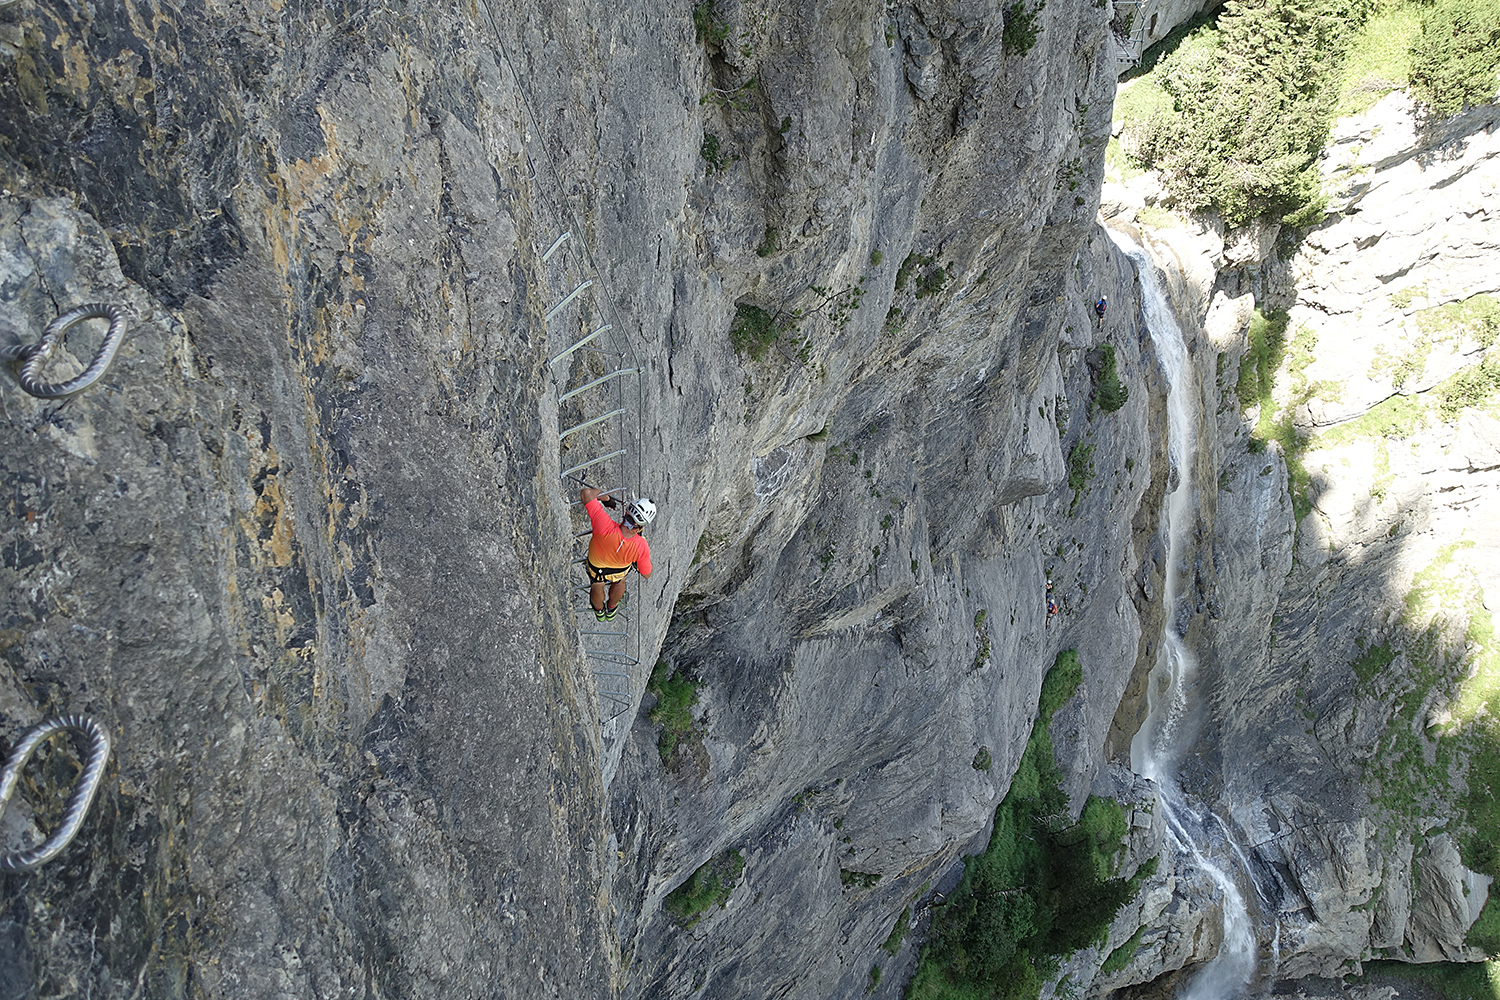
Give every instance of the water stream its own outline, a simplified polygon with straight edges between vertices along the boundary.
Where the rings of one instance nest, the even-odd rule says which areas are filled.
[[[1157,659],[1147,683],[1147,717],[1131,745],[1132,768],[1159,785],[1169,841],[1187,864],[1208,875],[1222,892],[1223,942],[1215,957],[1188,979],[1177,1000],[1231,1000],[1245,994],[1255,976],[1258,947],[1253,919],[1235,875],[1248,869],[1228,828],[1210,809],[1193,801],[1180,785],[1182,758],[1194,741],[1200,725],[1204,699],[1197,685],[1197,659],[1185,636],[1193,611],[1190,593],[1192,556],[1188,538],[1194,526],[1196,497],[1193,480],[1200,401],[1196,373],[1154,262],[1142,248],[1111,230],[1112,239],[1135,262],[1140,278],[1145,320],[1168,381],[1169,451],[1172,473],[1163,529],[1167,542],[1163,598],[1167,614]]]

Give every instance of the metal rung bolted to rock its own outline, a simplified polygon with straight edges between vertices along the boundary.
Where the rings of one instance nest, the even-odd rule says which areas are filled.
[[[554,364],[578,350],[583,348],[604,333],[612,330],[612,324],[605,324],[576,342],[559,354],[549,360],[549,365]]]
[[[35,344],[0,347],[0,360],[20,364],[19,382],[25,391],[38,398],[53,399],[66,397],[85,389],[99,379],[110,366],[127,330],[123,311],[113,304],[91,303],[78,306],[60,315],[47,326],[40,340]],[[92,361],[82,373],[61,383],[45,383],[40,378],[42,370],[69,329],[86,319],[108,319],[110,325]]]
[[[560,475],[567,476],[582,470],[616,457],[626,454],[625,449],[620,449],[606,455],[596,458],[564,470]]]
[[[611,418],[625,413],[627,408],[621,407],[562,431],[558,434],[560,440],[565,439],[574,433],[604,422]]]
[[[615,371],[584,385],[565,393],[558,398],[559,403],[563,402],[588,390],[626,374],[640,374],[645,369],[639,368],[624,368]]]
[[[561,234],[543,254],[542,259],[544,262],[549,260],[553,255],[565,242],[571,238],[571,232],[566,231]]]
[[[547,312],[544,317],[544,322],[548,322],[585,290],[593,285],[593,280],[592,279],[583,281]]]
[[[57,829],[36,847],[0,856],[0,871],[30,871],[55,858],[74,838],[93,800],[103,776],[110,750],[109,735],[98,722],[88,716],[72,715],[51,718],[34,727],[16,744],[0,775],[0,817],[2,817],[19,781],[21,772],[30,756],[43,741],[58,732],[77,731],[89,739],[89,755],[82,774],[67,801],[62,822]]]

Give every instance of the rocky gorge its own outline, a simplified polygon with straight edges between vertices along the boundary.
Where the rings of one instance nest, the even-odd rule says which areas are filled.
[[[1215,803],[1252,846],[1278,953],[1256,983],[1346,973],[1370,957],[1467,961],[1488,882],[1463,864],[1451,807],[1469,761],[1428,732],[1472,730],[1494,677],[1482,634],[1495,442],[1485,396],[1443,419],[1438,389],[1491,348],[1461,323],[1439,337],[1415,318],[1495,289],[1495,108],[1472,110],[1437,137],[1366,123],[1341,133],[1327,171],[1346,199],[1293,255],[1269,231],[1149,230],[1187,341],[1203,412],[1194,468],[1168,459],[1167,386],[1134,266],[1097,221],[1118,51],[1108,2],[610,4],[23,1],[0,8],[0,337],[24,343],[73,302],[118,302],[131,330],[106,378],[65,402],[0,385],[6,517],[0,541],[0,733],[10,745],[47,714],[88,712],[115,737],[111,770],[74,846],[38,872],[0,874],[0,995],[23,997],[899,997],[963,857],[982,848],[1028,742],[1044,676],[1062,650],[1076,650],[1082,680],[1051,726],[1073,811],[1092,793],[1124,801],[1132,824],[1120,868],[1164,858],[1098,946],[1077,953],[1046,985],[1050,996],[1169,988],[1219,950],[1221,904],[1212,885],[1172,857],[1154,789],[1127,767],[1167,615],[1163,501],[1184,478],[1198,490],[1185,632],[1199,649],[1209,709],[1184,782]],[[656,499],[652,577],[630,582],[629,650],[601,673],[572,539],[584,527],[565,471],[618,446],[625,454],[584,473]],[[1248,443],[1258,412],[1233,398],[1255,304],[1317,330],[1318,349],[1271,400],[1318,443],[1298,453]],[[72,769],[57,752],[33,764],[0,830],[6,851],[51,828]],[[1402,437],[1333,433],[1402,398],[1429,400],[1437,417]],[[619,365],[620,423],[558,438],[615,404],[566,393]],[[673,908],[698,872],[728,891],[693,918]],[[1110,411],[1095,405],[1106,346],[1129,396]],[[1123,228],[1144,197],[1107,188],[1103,214]],[[660,708],[690,688],[669,750]],[[1436,627],[1426,594],[1466,613]],[[596,352],[561,353],[606,324]]]

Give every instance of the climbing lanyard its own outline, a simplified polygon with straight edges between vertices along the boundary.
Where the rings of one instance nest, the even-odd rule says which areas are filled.
[[[111,304],[91,303],[78,306],[60,315],[47,326],[40,340],[35,344],[0,347],[0,360],[21,364],[19,381],[25,391],[38,398],[57,399],[77,393],[97,381],[109,367],[127,330],[123,310]],[[68,330],[73,326],[87,319],[108,319],[110,326],[93,360],[82,373],[62,383],[45,383],[40,380],[41,371]]]
[[[38,846],[18,852],[0,855],[0,871],[31,871],[53,859],[72,841],[83,821],[101,781],[110,750],[109,736],[100,724],[88,716],[71,715],[50,718],[31,729],[15,746],[0,775],[0,817],[2,817],[18,783],[22,769],[39,744],[56,733],[71,730],[84,734],[89,740],[89,755],[83,773],[68,800],[61,825]]]

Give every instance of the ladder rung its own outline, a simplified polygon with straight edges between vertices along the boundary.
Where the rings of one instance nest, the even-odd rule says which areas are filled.
[[[612,636],[624,638],[629,638],[629,633],[593,630],[580,630],[580,635],[593,635]]]
[[[560,403],[624,374],[639,374],[643,372],[644,368],[626,368],[617,370],[570,391],[560,396],[558,402]]]
[[[591,672],[595,675],[602,675],[624,677],[629,679],[633,676],[627,673],[607,671],[600,671],[596,670]]]
[[[626,412],[626,408],[620,407],[607,413],[564,430],[559,435],[559,440],[565,439],[574,433],[603,422]]]
[[[613,651],[584,649],[587,654],[603,657],[620,657],[635,665],[639,665],[639,660],[626,654]]]
[[[549,321],[558,313],[576,298],[583,291],[590,287],[593,283],[592,278],[582,282],[544,315],[544,323]]]
[[[563,243],[570,239],[572,233],[565,231],[555,240],[542,256],[542,260],[545,262],[561,247]]]
[[[575,466],[563,471],[561,475],[566,476],[592,466],[622,455],[626,454],[626,449],[620,449],[611,453],[588,461]]]
[[[606,324],[578,341],[558,355],[549,360],[549,364],[553,364],[577,350],[581,348],[602,334],[612,329],[612,324]]]

